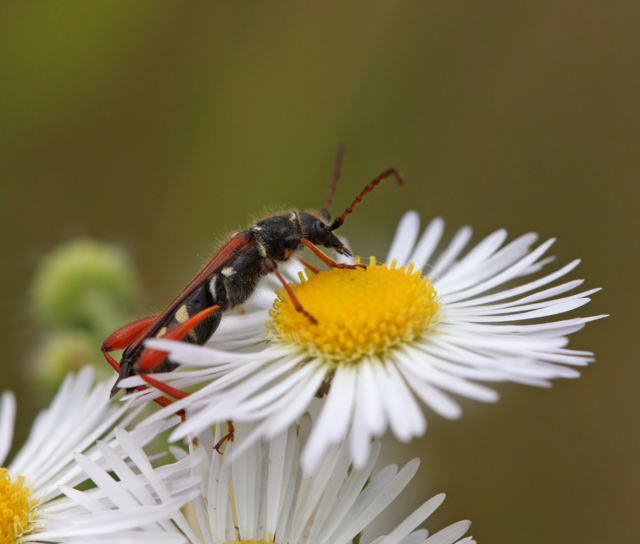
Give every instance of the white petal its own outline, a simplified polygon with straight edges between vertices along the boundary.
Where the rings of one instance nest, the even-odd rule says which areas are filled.
[[[361,494],[353,508],[353,512],[348,522],[343,524],[330,538],[335,542],[345,542],[353,537],[365,527],[400,494],[415,474],[419,465],[419,460],[413,459],[401,470],[391,478],[381,478],[383,470],[375,476]]]
[[[440,218],[436,218],[430,223],[416,246],[414,251],[409,259],[408,263],[414,263],[417,269],[422,269],[431,257],[441,238],[444,231],[444,221]]]
[[[387,536],[380,540],[380,544],[398,544],[411,533],[414,529],[428,518],[444,501],[445,497],[445,493],[441,493],[433,497],[418,508]]]
[[[550,239],[541,245],[529,254],[521,259],[517,262],[491,278],[480,283],[474,286],[447,296],[447,301],[452,302],[467,299],[478,294],[486,291],[516,277],[521,271],[532,264],[545,253],[550,246],[555,242],[555,239]]]
[[[305,473],[311,473],[316,467],[322,455],[330,445],[343,439],[345,435],[350,422],[355,394],[356,372],[349,367],[342,366],[337,369],[331,385],[329,393],[319,418],[315,424],[301,458],[301,465]]]
[[[436,261],[432,269],[430,270],[425,270],[426,274],[435,285],[439,277],[446,272],[448,268],[454,261],[459,254],[464,248],[470,239],[472,234],[472,229],[469,227],[464,227],[458,231],[449,245]]]
[[[399,224],[393,241],[387,256],[386,262],[391,263],[394,259],[400,267],[406,263],[417,238],[419,230],[419,215],[413,211],[409,211],[403,216]]]
[[[425,542],[425,544],[452,544],[455,542],[467,532],[471,524],[470,522],[465,520],[457,522],[440,531],[428,538]]]
[[[11,447],[12,442],[16,408],[15,396],[9,391],[5,391],[0,398],[0,466],[2,466]]]

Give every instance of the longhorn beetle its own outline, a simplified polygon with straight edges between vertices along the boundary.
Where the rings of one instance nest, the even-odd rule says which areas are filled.
[[[202,345],[211,337],[218,327],[223,312],[245,302],[255,289],[260,279],[268,273],[274,273],[283,286],[295,309],[301,312],[314,324],[321,326],[312,315],[303,308],[292,289],[278,270],[277,263],[288,259],[298,250],[306,246],[330,268],[357,268],[365,265],[350,265],[337,263],[319,249],[318,245],[333,249],[344,256],[351,256],[350,252],[334,234],[365,196],[384,180],[393,176],[400,185],[404,182],[396,168],[387,169],[371,181],[342,213],[332,221],[329,212],[339,177],[344,148],[339,146],[327,196],[319,215],[301,211],[295,211],[266,218],[233,236],[210,260],[191,281],[161,313],[131,323],[114,332],[102,343],[102,352],[107,361],[119,375],[118,380],[138,374],[148,383],[169,396],[181,398],[188,394],[150,377],[148,373],[174,370],[177,365],[169,360],[165,352],[144,348],[145,339],[160,337]],[[116,361],[109,352],[124,348],[120,362]],[[164,397],[155,400],[164,406],[172,402]],[[312,271],[319,271],[306,262],[300,259]],[[117,383],[112,390],[112,396],[118,391]]]

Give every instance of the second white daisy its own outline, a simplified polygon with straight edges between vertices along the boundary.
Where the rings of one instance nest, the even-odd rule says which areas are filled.
[[[307,432],[306,425],[295,424],[269,441],[259,441],[242,456],[229,464],[212,446],[220,438],[207,431],[199,435],[197,440],[192,442],[190,454],[174,449],[175,454],[184,459],[192,457],[199,459],[195,474],[201,483],[201,496],[186,509],[186,516],[180,513],[173,517],[173,527],[166,527],[168,532],[185,536],[190,544],[351,544],[360,534],[361,543],[392,544],[474,544],[472,537],[462,538],[470,526],[470,521],[459,521],[430,536],[426,529],[417,529],[444,501],[444,494],[437,495],[423,504],[385,536],[375,538],[368,526],[389,507],[415,475],[419,465],[417,458],[401,468],[390,465],[374,473],[373,468],[381,446],[377,442],[373,445],[371,458],[362,470],[351,470],[349,450],[343,445],[335,446],[323,459],[316,474],[304,477],[299,464],[299,454]],[[253,426],[241,424],[237,430],[238,437],[244,437]],[[235,444],[228,444],[227,454],[233,449]]]

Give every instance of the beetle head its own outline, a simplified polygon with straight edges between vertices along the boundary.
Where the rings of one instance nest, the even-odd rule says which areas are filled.
[[[336,250],[339,253],[346,256],[351,256],[351,252],[343,244],[339,239],[332,231],[331,226],[326,223],[320,218],[306,212],[300,212],[299,215],[303,229],[303,236],[315,245],[319,245]]]

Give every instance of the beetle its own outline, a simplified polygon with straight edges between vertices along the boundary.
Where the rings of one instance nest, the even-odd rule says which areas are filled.
[[[104,357],[120,376],[112,390],[112,396],[119,391],[118,382],[123,378],[138,374],[148,383],[169,396],[181,398],[188,394],[152,378],[149,373],[170,371],[177,367],[162,351],[145,348],[145,340],[157,337],[184,341],[200,345],[208,341],[219,325],[223,312],[245,302],[253,292],[261,278],[272,272],[282,284],[295,309],[301,312],[314,324],[318,324],[316,319],[301,306],[292,289],[278,270],[278,263],[286,261],[298,250],[307,247],[331,268],[353,268],[366,266],[337,263],[317,246],[323,246],[346,256],[352,255],[334,233],[365,197],[383,180],[393,177],[401,185],[404,179],[395,168],[389,168],[374,178],[358,195],[341,215],[332,220],[329,211],[339,178],[343,152],[340,145],[326,199],[319,214],[296,210],[266,218],[233,235],[161,313],[131,323],[117,330],[104,341],[101,348]],[[120,362],[116,361],[110,352],[124,348]],[[155,401],[164,406],[172,402],[161,396]],[[319,271],[304,260],[300,259],[312,271]]]

